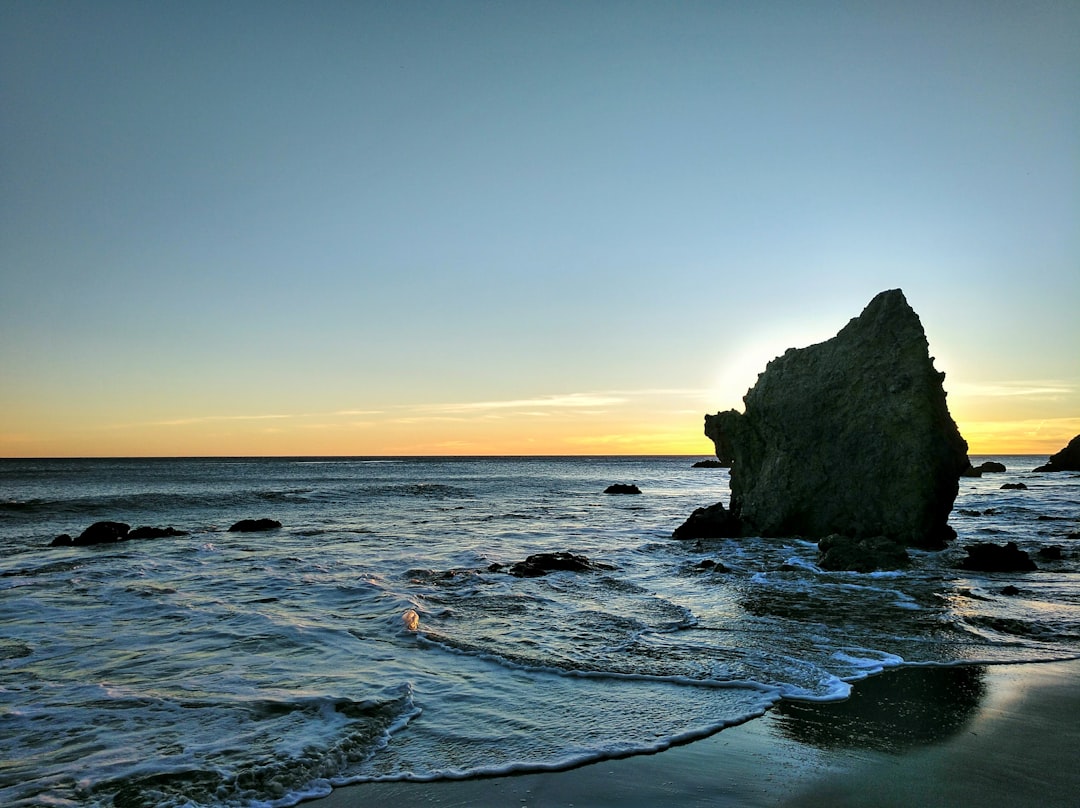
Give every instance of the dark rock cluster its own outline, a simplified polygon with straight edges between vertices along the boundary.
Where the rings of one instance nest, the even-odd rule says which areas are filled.
[[[903,546],[883,536],[858,538],[834,534],[820,540],[818,546],[819,550],[818,565],[823,569],[833,571],[852,571],[866,573],[882,570],[895,570],[907,567],[910,561],[907,551]]]
[[[54,538],[49,545],[54,547],[75,546],[87,546],[114,543],[120,541],[154,539],[188,535],[188,532],[171,527],[142,526],[132,529],[128,524],[115,521],[100,521],[92,524],[76,537],[66,534],[62,534]],[[229,528],[229,532],[241,532],[264,531],[279,528],[283,525],[277,520],[265,519],[245,519],[234,524]]]
[[[633,484],[616,483],[607,487],[604,492],[606,494],[621,494],[625,495],[640,494],[642,493],[640,489],[637,485]]]
[[[981,543],[965,546],[968,556],[961,560],[958,566],[963,569],[978,571],[999,572],[1032,571],[1037,569],[1036,565],[1030,558],[1027,552],[1020,550],[1015,542],[1010,542],[1003,546],[990,543]]]
[[[962,476],[967,477],[980,477],[985,473],[1001,473],[1007,470],[1004,464],[994,461],[986,461],[976,467],[970,465],[963,471]]]
[[[539,577],[558,571],[586,572],[599,570],[612,569],[612,567],[592,561],[585,556],[568,552],[547,552],[530,555],[523,561],[512,564],[504,570],[510,575],[521,578],[528,578]],[[503,571],[504,565],[496,564],[489,567],[489,571]]]
[[[114,521],[99,521],[89,526],[78,536],[74,538],[68,534],[62,534],[50,541],[50,546],[87,546],[111,543],[128,540],[147,539],[187,535],[186,531],[178,530],[171,527],[164,528],[147,526],[131,529],[128,524]]]

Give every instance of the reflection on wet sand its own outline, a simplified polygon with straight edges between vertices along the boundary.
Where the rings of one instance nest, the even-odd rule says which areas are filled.
[[[839,703],[782,702],[774,710],[777,726],[789,738],[824,749],[858,748],[897,753],[946,740],[960,731],[972,719],[986,694],[985,665],[901,668],[857,683],[850,698]]]

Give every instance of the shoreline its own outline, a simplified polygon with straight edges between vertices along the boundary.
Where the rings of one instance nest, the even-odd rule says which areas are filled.
[[[979,808],[988,804],[1072,806],[1080,789],[1080,769],[1074,763],[1080,752],[1080,660],[1054,662],[897,668],[854,683],[851,698],[840,702],[782,702],[761,717],[723,730],[706,738],[657,753],[595,762],[564,771],[433,782],[377,782],[338,787],[329,796],[303,802],[304,808],[360,808],[371,805],[460,807],[478,805],[595,808],[663,805],[806,808],[819,805],[896,807],[914,804]]]

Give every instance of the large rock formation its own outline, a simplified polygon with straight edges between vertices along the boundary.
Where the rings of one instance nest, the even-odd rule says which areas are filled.
[[[1046,464],[1036,468],[1032,471],[1039,472],[1080,471],[1080,434],[1071,440],[1067,446],[1049,458]]]
[[[733,457],[731,511],[741,520],[744,535],[822,537],[837,534],[861,538],[883,536],[901,544],[936,549],[956,535],[946,523],[957,492],[959,475],[968,467],[967,447],[948,411],[942,383],[944,374],[935,370],[921,322],[899,289],[880,293],[831,340],[801,349],[791,349],[770,363],[744,398],[745,412],[729,411],[705,418],[705,433],[715,442],[718,457]]]

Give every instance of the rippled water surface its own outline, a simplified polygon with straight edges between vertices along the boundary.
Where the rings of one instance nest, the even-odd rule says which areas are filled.
[[[798,540],[673,541],[670,533],[694,508],[728,498],[726,470],[690,468],[694,458],[88,460],[0,461],[0,805],[290,805],[340,784],[378,778],[437,778],[563,767],[598,758],[661,749],[758,715],[782,696],[813,700],[842,697],[853,679],[902,663],[1003,662],[1071,658],[1080,654],[1079,474],[1032,474],[1043,458],[1006,457],[1007,473],[962,480],[952,522],[960,539],[943,553],[918,553],[905,573],[824,573],[815,566],[816,545]],[[1038,573],[974,574],[954,568],[966,543],[1014,541],[1028,552],[1058,545],[1060,560],[1037,557]],[[89,547],[48,547],[51,539],[104,519],[181,529],[188,535]],[[520,580],[497,568],[539,551],[581,552],[606,568]],[[264,533],[229,533],[233,521],[258,517],[276,518],[284,527]],[[641,496],[603,494],[615,482],[637,483]],[[410,609],[420,618],[414,630],[401,617]],[[1023,481],[1028,490],[1001,490],[1002,483]]]

